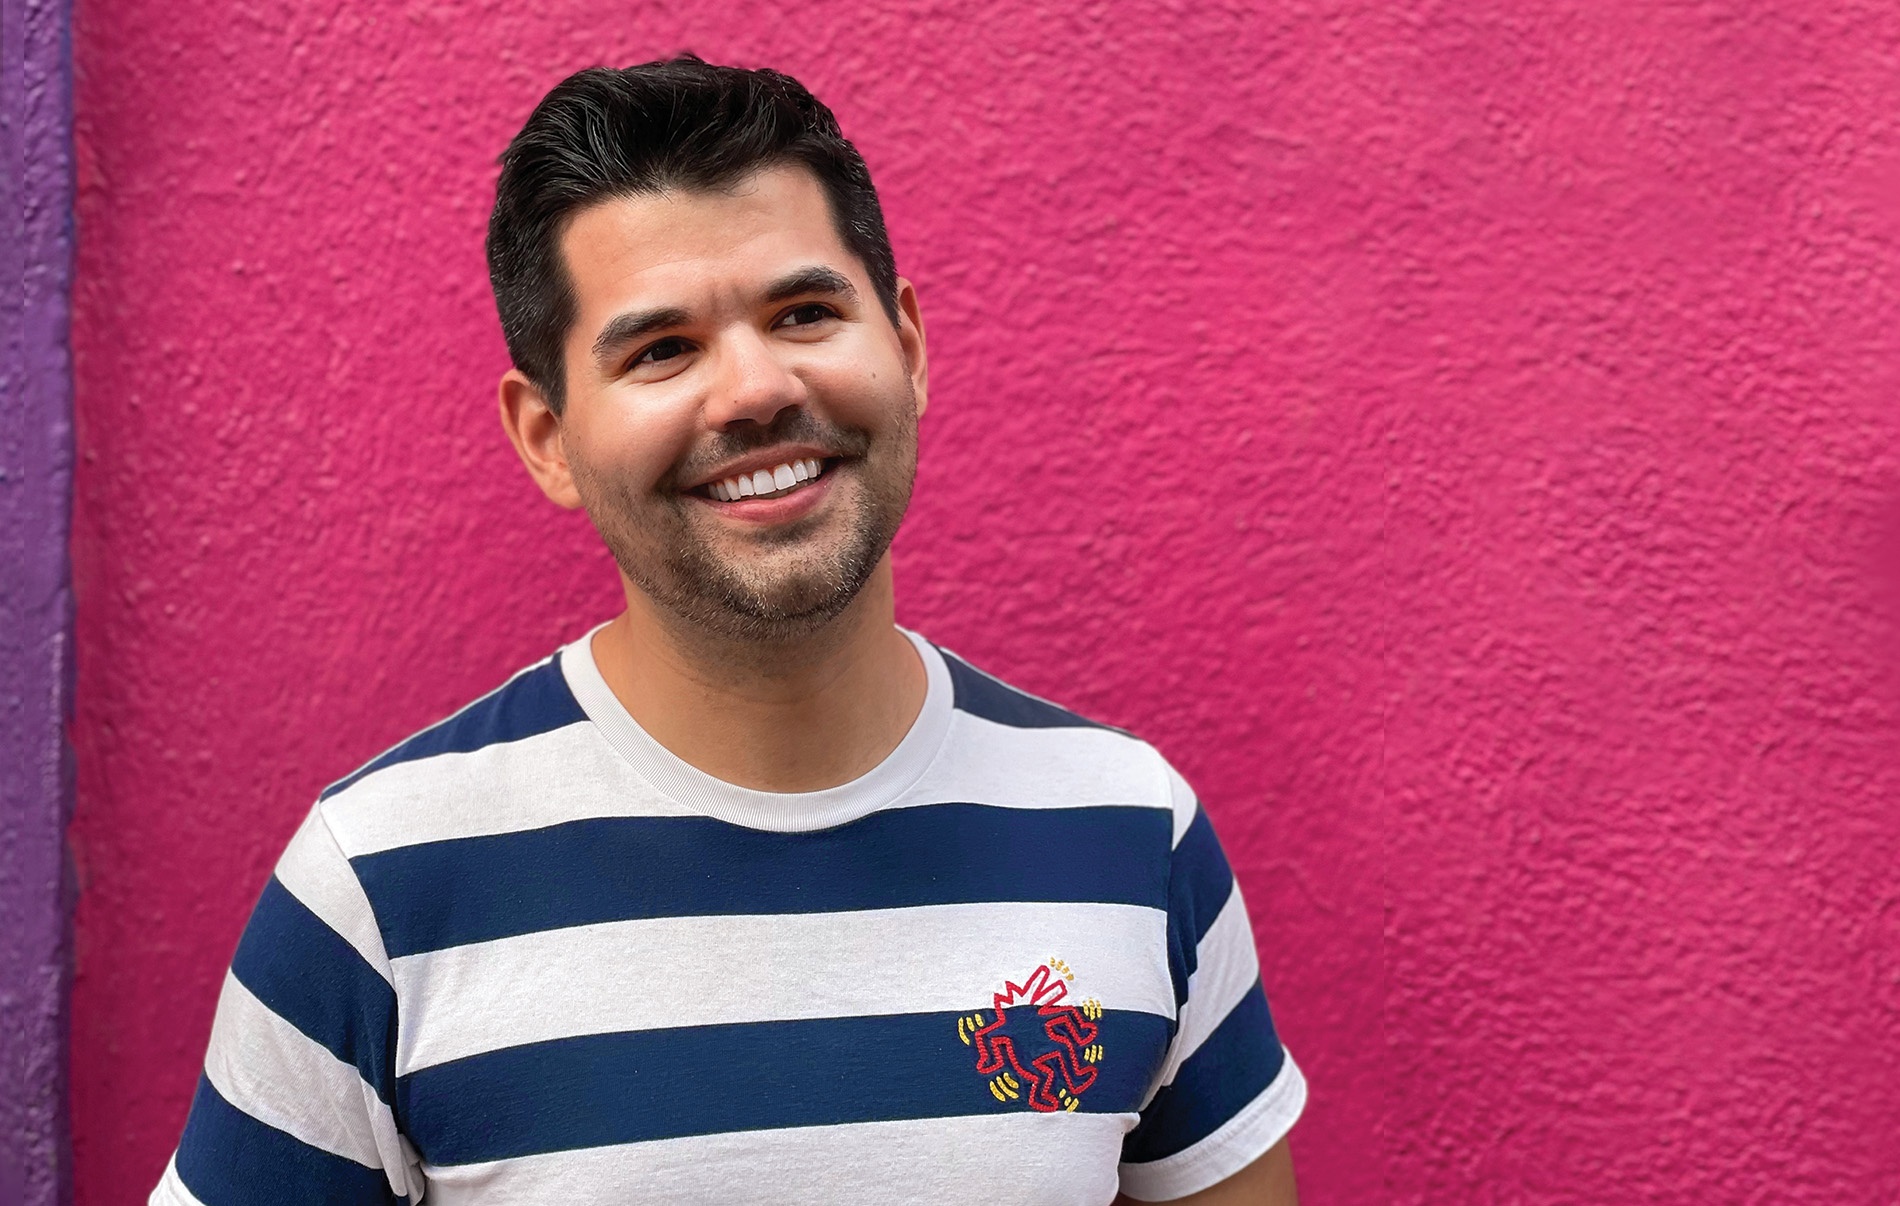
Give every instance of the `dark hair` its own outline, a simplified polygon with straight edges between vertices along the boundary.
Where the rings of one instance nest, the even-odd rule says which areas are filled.
[[[809,168],[823,188],[841,241],[863,265],[889,318],[897,323],[896,270],[879,203],[867,167],[826,106],[790,76],[769,69],[751,70],[709,64],[693,55],[618,69],[590,68],[567,77],[543,98],[501,156],[501,171],[485,244],[491,281],[507,347],[516,366],[540,389],[558,414],[564,403],[563,344],[576,313],[572,285],[560,256],[559,239],[569,216],[603,199],[677,188],[708,190],[726,187],[758,169],[789,163]]]

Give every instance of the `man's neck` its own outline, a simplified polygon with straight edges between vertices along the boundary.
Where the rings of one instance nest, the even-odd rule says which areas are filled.
[[[762,645],[679,631],[678,622],[628,584],[628,609],[595,635],[591,650],[604,680],[635,721],[674,755],[708,774],[740,786],[771,792],[808,792],[845,784],[876,766],[899,744],[923,706],[926,674],[912,644],[894,625],[892,573],[887,557],[846,610],[818,630],[791,640]]]

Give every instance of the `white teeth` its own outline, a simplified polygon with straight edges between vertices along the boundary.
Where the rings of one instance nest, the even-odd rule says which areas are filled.
[[[816,458],[802,458],[795,461],[784,463],[773,468],[727,478],[712,483],[707,489],[712,498],[722,501],[736,501],[745,497],[775,496],[821,476],[825,470],[823,460]]]

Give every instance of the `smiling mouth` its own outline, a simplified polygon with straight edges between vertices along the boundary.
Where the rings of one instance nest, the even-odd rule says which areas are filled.
[[[749,498],[772,499],[793,493],[825,475],[833,463],[817,458],[800,458],[787,461],[771,468],[725,478],[709,483],[697,490],[718,501],[733,502]]]

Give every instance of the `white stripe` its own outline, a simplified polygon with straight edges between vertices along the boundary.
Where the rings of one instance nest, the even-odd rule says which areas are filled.
[[[1172,846],[1177,847],[1191,825],[1199,806],[1197,798],[1191,787],[1172,765],[1164,762],[1170,801],[1173,812],[1173,825]]]
[[[394,1117],[354,1066],[345,1063],[267,1007],[231,974],[227,973],[217,1010],[205,1066],[206,1079],[233,1108],[308,1145],[373,1169],[388,1169],[387,1157],[395,1156],[395,1168],[388,1177],[397,1194],[408,1192],[401,1171],[401,1151]]]
[[[1186,1150],[1149,1163],[1121,1165],[1120,1188],[1130,1198],[1142,1201],[1175,1200],[1223,1182],[1252,1163],[1286,1136],[1305,1108],[1308,1092],[1303,1075],[1289,1054],[1272,1083],[1217,1130]]]
[[[579,722],[553,730],[467,752],[444,753],[389,767],[324,801],[324,810],[339,844],[349,858],[421,843],[532,830],[570,821],[600,817],[693,815],[640,779],[591,723]]]
[[[1166,914],[1130,904],[977,903],[835,913],[661,918],[570,927],[401,957],[392,966],[403,1011],[396,1064],[399,1075],[468,1055],[560,1037],[695,1025],[986,1008],[1006,979],[1019,981],[1053,956],[1060,956],[1077,974],[1069,993],[1078,1001],[1093,997],[1105,1007],[1173,1016],[1173,993],[1166,958]]]
[[[386,980],[390,979],[384,943],[371,906],[355,874],[344,857],[322,816],[323,803],[314,807],[288,845],[274,872],[281,885],[347,942]]]
[[[725,1133],[552,1153],[489,1163],[447,1167],[429,1166],[428,1206],[523,1206],[551,1202],[614,1202],[616,1206],[713,1201],[729,1206],[885,1206],[895,1202],[953,1206],[996,1206],[1000,1203],[1033,1203],[1037,1206],[1101,1206],[1115,1197],[1120,1144],[1135,1114],[1038,1113],[1026,1109],[1006,1114]]]
[[[1017,728],[957,710],[941,754],[919,781],[896,802],[899,807],[953,801],[1017,808],[1113,806],[1170,807],[1162,759],[1153,748],[1122,733],[1096,728]]]
[[[175,1152],[161,1179],[148,1199],[148,1206],[205,1206],[183,1183],[177,1173]]]
[[[327,799],[321,807],[338,844],[349,858],[421,843],[526,831],[589,818],[699,816],[636,773],[593,724],[581,723],[470,752],[446,753],[392,766]],[[1021,729],[956,711],[940,756],[889,807],[912,807],[955,801],[1025,809],[1113,805],[1167,808],[1173,805],[1162,759],[1149,746],[1119,733],[1097,729]]]
[[[1160,1088],[1172,1083],[1181,1065],[1193,1055],[1252,987],[1259,975],[1257,952],[1246,909],[1236,882],[1225,905],[1198,945],[1196,971],[1189,977],[1188,998],[1181,1009],[1179,1023],[1169,1057],[1148,1096],[1149,1101]]]

